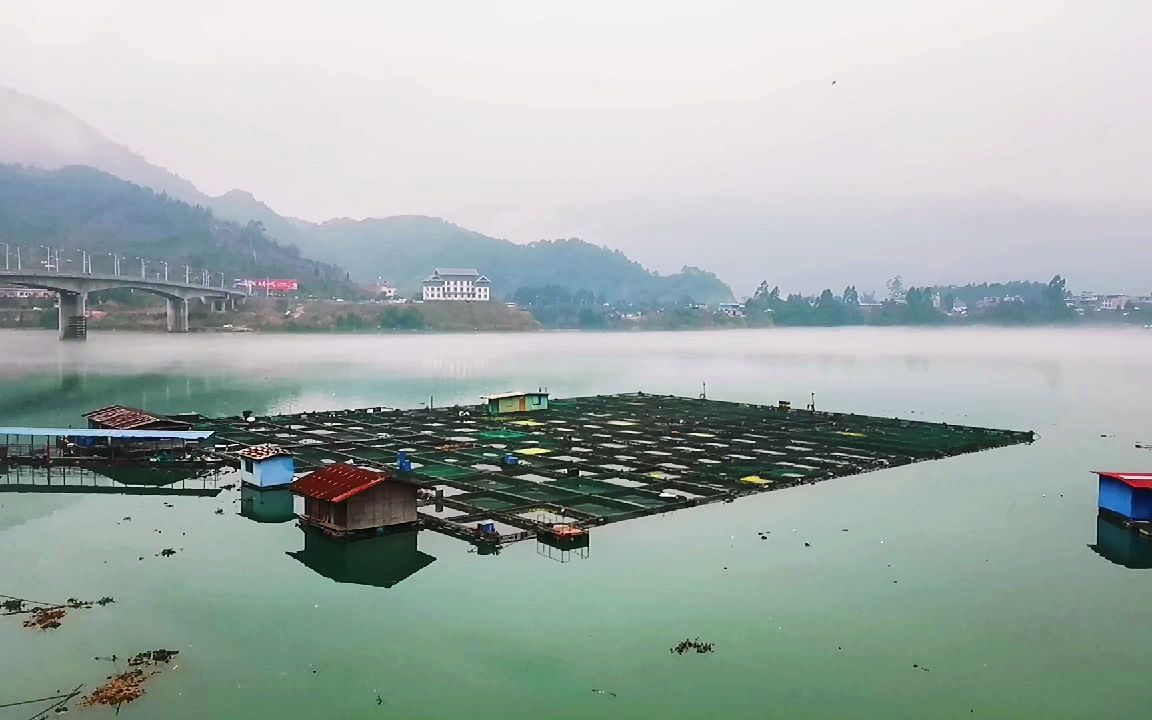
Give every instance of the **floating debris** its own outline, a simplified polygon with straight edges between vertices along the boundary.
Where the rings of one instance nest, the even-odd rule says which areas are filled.
[[[617,693],[610,691],[599,689],[593,688],[591,692],[604,695],[608,695],[615,698],[618,697]]]
[[[132,669],[110,677],[106,683],[84,698],[81,705],[90,707],[98,705],[115,706],[118,710],[120,705],[138,700],[144,693],[143,684],[151,677],[157,674],[159,670],[144,670],[160,664],[168,664],[180,651],[161,649],[139,653],[128,659],[128,664]]]
[[[61,620],[66,616],[67,612],[64,608],[57,608],[53,609],[42,609],[32,611],[35,613],[32,618],[24,621],[23,626],[29,628],[36,628],[42,630],[59,628],[61,625]]]
[[[161,552],[156,555],[158,556],[165,557],[169,557],[175,555],[177,551],[173,549],[169,548],[164,548]]]
[[[0,595],[0,607],[5,615],[27,614],[31,616],[23,622],[23,626],[29,628],[36,628],[41,630],[54,629],[60,627],[68,609],[89,609],[98,604],[102,606],[116,602],[113,598],[106,596],[95,602],[87,601],[69,597],[65,603],[47,603],[5,595]]]
[[[686,639],[681,641],[670,649],[670,653],[681,655],[691,651],[694,651],[699,654],[714,652],[714,643],[710,642],[702,642],[698,636],[696,639]]]
[[[128,659],[128,666],[135,667],[159,664],[167,664],[180,652],[176,650],[158,649],[157,650],[147,651],[140,653]]]
[[[215,514],[218,515],[223,515],[225,511],[221,508],[219,508],[215,510]]]
[[[13,614],[22,612],[26,601],[16,598],[0,601],[0,608],[6,613]]]
[[[50,712],[60,713],[67,712],[68,708],[66,706],[73,698],[80,694],[83,684],[76,686],[73,690],[67,693],[60,693],[50,696],[0,704],[0,708],[7,708],[50,701],[55,701],[31,717],[29,720],[39,720],[44,717]]]
[[[106,683],[85,698],[80,705],[88,707],[99,705],[114,706],[118,708],[121,704],[133,702],[144,694],[143,683],[154,673],[145,674],[143,670],[135,669],[111,677]]]

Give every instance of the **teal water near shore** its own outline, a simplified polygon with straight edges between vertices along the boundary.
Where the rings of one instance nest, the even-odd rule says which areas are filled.
[[[353,559],[325,556],[320,563],[339,583],[299,560],[305,537],[292,523],[258,523],[242,516],[236,490],[212,498],[0,493],[0,593],[40,599],[116,597],[115,605],[73,612],[58,630],[38,632],[0,616],[0,704],[104,680],[112,665],[92,658],[162,647],[179,649],[178,666],[150,680],[145,697],[120,711],[125,718],[542,718],[1142,718],[1150,705],[1145,672],[1152,660],[1152,570],[1130,570],[1096,555],[1095,469],[1152,470],[1152,417],[1152,332],[1140,330],[936,330],[851,328],[673,333],[343,336],[93,334],[87,343],[59,343],[52,332],[0,331],[0,424],[81,425],[84,411],[117,402],[167,412],[266,413],[366,406],[470,403],[486,392],[545,386],[558,396],[648,391],[723,399],[805,406],[812,391],[820,408],[1039,432],[1037,443],[857,476],[594,529],[588,558],[556,563],[529,541],[483,557],[463,543],[424,531],[413,548],[393,542]],[[670,646],[697,636],[716,645],[713,654],[671,655]],[[390,587],[367,584],[414,571]],[[0,708],[0,720],[30,715]],[[113,711],[84,709],[84,716],[109,717]]]

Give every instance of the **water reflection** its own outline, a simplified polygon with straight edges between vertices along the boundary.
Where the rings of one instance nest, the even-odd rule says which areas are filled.
[[[1101,517],[1097,518],[1097,543],[1089,546],[1092,550],[1113,563],[1132,569],[1152,569],[1152,538],[1148,538]]]
[[[292,493],[287,489],[277,489],[261,490],[245,485],[241,485],[240,514],[244,517],[260,523],[282,523],[295,518]]]
[[[220,469],[212,467],[149,466],[143,465],[103,465],[98,472],[92,469],[68,466],[32,467],[19,464],[0,468],[0,493],[101,493],[135,495],[214,496],[220,493],[219,483]]]
[[[303,528],[304,549],[287,554],[319,574],[338,582],[390,588],[408,578],[434,562],[436,558],[418,550],[417,545],[418,530],[399,531],[378,537],[349,542],[336,541],[311,528]]]

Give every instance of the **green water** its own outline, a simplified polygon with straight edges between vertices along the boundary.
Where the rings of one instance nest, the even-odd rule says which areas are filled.
[[[179,666],[151,680],[146,697],[120,711],[124,718],[769,718],[1146,718],[1152,701],[1146,674],[1152,658],[1152,570],[1130,570],[1097,556],[1094,469],[1152,470],[1152,452],[1133,447],[1152,438],[1152,331],[842,329],[711,333],[351,336],[185,336],[95,334],[84,344],[59,344],[51,333],[0,331],[0,424],[79,424],[82,411],[117,402],[162,411],[259,412],[473,401],[485,392],[546,386],[558,396],[641,390],[711,397],[803,406],[814,391],[818,408],[1038,431],[1038,443],[895,469],[594,529],[588,558],[556,563],[527,541],[494,556],[478,556],[466,544],[431,533],[345,556],[311,555],[336,582],[295,557],[306,539],[291,523],[260,523],[241,516],[238,490],[207,498],[0,493],[0,593],[46,599],[113,595],[117,604],[73,613],[60,630],[38,633],[0,617],[0,704],[104,679],[111,665],[92,658],[160,647],[180,649]],[[673,656],[668,647],[693,636],[716,643],[714,654]],[[0,709],[0,720],[28,718],[28,708]],[[111,710],[76,709],[67,716],[107,717]]]

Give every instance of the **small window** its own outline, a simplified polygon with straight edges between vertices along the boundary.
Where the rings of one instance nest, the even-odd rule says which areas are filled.
[[[541,396],[537,395],[533,395],[531,398],[532,400],[532,404],[535,405],[541,405],[542,400]]]
[[[243,463],[245,472],[252,473],[254,470],[254,464],[251,459],[245,458]]]

